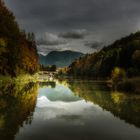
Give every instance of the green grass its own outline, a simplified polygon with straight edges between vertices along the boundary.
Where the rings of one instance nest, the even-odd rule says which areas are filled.
[[[0,83],[5,83],[9,82],[10,83],[14,82],[18,82],[22,83],[20,82],[24,83],[33,82],[37,82],[38,78],[38,74],[37,73],[33,75],[26,74],[22,74],[18,76],[13,78],[10,76],[6,76],[0,75]]]

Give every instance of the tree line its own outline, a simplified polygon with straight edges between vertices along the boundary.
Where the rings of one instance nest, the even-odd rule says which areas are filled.
[[[27,33],[26,35],[25,31],[21,31],[18,24],[15,19],[15,17],[11,11],[7,8],[2,0],[0,0],[0,75],[7,75],[16,76],[22,73],[28,73],[32,74],[36,72],[38,69],[38,57],[35,40],[35,37],[33,33]]]
[[[67,72],[69,75],[86,77],[99,78],[110,78],[112,75],[112,73],[114,77],[115,73],[113,72],[119,72],[116,74],[125,75],[128,77],[133,77],[140,76],[140,32],[136,32],[136,33],[130,35],[114,42],[114,43],[108,46],[106,46],[101,50],[99,52],[91,53],[93,54],[88,54],[83,57],[81,57],[78,59],[77,59],[68,67]]]
[[[40,65],[40,71],[45,71],[52,72],[56,72],[57,68],[56,65],[47,65],[49,66]]]

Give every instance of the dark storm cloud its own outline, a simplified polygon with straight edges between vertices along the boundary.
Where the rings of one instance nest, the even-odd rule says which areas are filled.
[[[85,44],[85,46],[89,47],[96,50],[100,50],[104,45],[104,43],[102,42],[97,41],[91,42],[86,41]]]
[[[47,41],[42,39],[38,39],[37,41],[37,45],[52,45],[53,46],[62,44],[66,44],[66,42],[54,41]]]
[[[109,22],[124,22],[124,19],[126,23],[139,17],[140,9],[140,1],[138,0],[119,0],[115,1],[111,0],[11,0],[6,0],[7,4],[14,12],[17,18],[25,27],[29,28],[29,27],[34,30],[43,30],[44,28],[54,30],[59,30],[76,29],[83,28],[83,27],[96,29],[96,27],[101,28],[108,26],[108,23],[113,24]]]
[[[83,39],[87,33],[87,30],[83,29],[79,30],[75,30],[63,33],[60,33],[59,36],[67,39]]]
[[[102,40],[109,43],[116,39],[135,31],[139,30],[140,26],[140,0],[5,0],[7,5],[14,13],[21,27],[28,31],[32,31],[36,33],[36,35],[40,35],[46,32],[57,33],[66,38],[81,38],[82,40],[83,35],[77,35],[72,31],[79,29],[86,29],[92,32],[91,38],[96,36],[97,40],[103,39]],[[85,52],[87,48],[85,46],[85,50],[82,50]],[[52,43],[47,43],[50,44]]]

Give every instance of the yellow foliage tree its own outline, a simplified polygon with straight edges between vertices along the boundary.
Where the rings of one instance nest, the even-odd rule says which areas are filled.
[[[117,67],[115,67],[112,71],[112,76],[111,77],[114,84],[116,84],[120,81],[121,81],[125,78],[126,74],[124,69]]]

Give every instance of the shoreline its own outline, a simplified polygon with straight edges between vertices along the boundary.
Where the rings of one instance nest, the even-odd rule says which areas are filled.
[[[32,82],[37,83],[35,82],[40,82],[44,81],[45,82],[50,81],[54,81],[55,79],[61,81],[65,80],[74,81],[74,80],[78,81],[82,80],[86,82],[86,81],[90,82],[91,81],[97,83],[105,83],[111,88],[114,90],[115,90],[127,93],[133,93],[140,94],[140,77],[127,78],[122,80],[123,81],[119,81],[113,85],[113,84],[112,80],[107,78],[107,79],[100,78],[96,79],[91,78],[87,77],[81,77],[65,76],[54,75],[51,77],[49,77],[49,74],[44,74],[40,75],[39,72],[38,72],[33,75],[27,74],[22,74],[18,76],[13,78],[10,76],[6,76],[0,75],[0,83],[7,83],[7,82],[11,83],[15,82],[16,83],[27,83]]]

